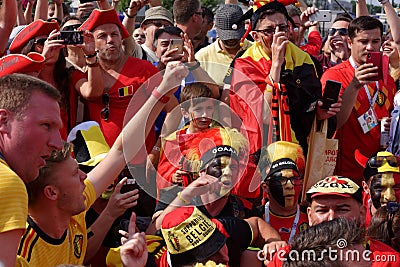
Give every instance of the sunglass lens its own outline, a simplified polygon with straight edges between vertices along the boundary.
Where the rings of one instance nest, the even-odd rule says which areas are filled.
[[[103,94],[102,97],[102,101],[104,105],[108,105],[110,100],[110,98],[108,94]]]
[[[343,36],[348,34],[348,30],[344,28],[340,28],[339,30],[338,28],[339,34]]]
[[[106,107],[102,109],[101,112],[101,116],[103,120],[107,121],[109,117],[109,109],[110,108]]]

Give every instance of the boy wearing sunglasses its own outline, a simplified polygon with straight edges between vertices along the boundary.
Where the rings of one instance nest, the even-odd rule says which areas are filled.
[[[263,179],[261,185],[264,191],[268,196],[269,201],[265,204],[264,211],[264,220],[268,223],[279,233],[282,240],[288,242],[292,241],[295,234],[307,228],[308,224],[307,214],[300,211],[300,207],[298,204],[298,200],[301,194],[305,164],[305,160],[302,148],[298,145],[293,143],[282,141],[278,141],[268,146],[265,154],[261,158],[261,166],[266,165],[261,172]]]

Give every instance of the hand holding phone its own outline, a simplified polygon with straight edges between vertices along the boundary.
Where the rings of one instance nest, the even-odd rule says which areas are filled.
[[[321,110],[322,109],[328,110],[332,104],[338,102],[338,99],[342,84],[343,83],[331,80],[327,80],[326,83],[324,93],[322,99],[323,105],[321,106]]]
[[[169,50],[171,50],[177,48],[178,48],[178,51],[173,54],[182,54],[183,52],[183,40],[181,39],[171,39],[170,42],[169,46]]]
[[[64,40],[64,44],[69,45],[83,44],[84,41],[83,34],[81,31],[60,31],[60,35],[59,35],[58,39],[63,40]]]
[[[319,10],[314,14],[310,15],[309,20],[309,21],[314,22],[314,21],[323,22],[330,22],[332,19],[332,15],[331,10]]]
[[[380,52],[368,52],[367,55],[366,63],[371,63],[375,66],[373,67],[378,67],[377,74],[379,74],[375,76],[370,79],[372,81],[377,81],[383,79],[382,64],[382,53]]]

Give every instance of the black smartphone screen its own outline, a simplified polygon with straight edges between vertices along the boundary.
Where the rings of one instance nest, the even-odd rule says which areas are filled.
[[[70,45],[73,44],[83,44],[83,36],[82,32],[78,31],[60,31],[59,39],[62,40],[64,40],[64,44]]]
[[[329,109],[331,105],[337,102],[342,84],[340,82],[329,80],[327,80],[324,92],[322,99],[323,104],[321,108],[324,109]]]

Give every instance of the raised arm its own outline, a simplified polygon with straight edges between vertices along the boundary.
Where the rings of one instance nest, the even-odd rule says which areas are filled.
[[[101,194],[111,182],[120,172],[124,167],[138,152],[142,146],[146,136],[152,127],[159,113],[165,104],[160,101],[159,95],[166,95],[171,97],[179,85],[182,79],[186,77],[188,73],[187,67],[182,62],[170,62],[167,66],[162,81],[153,92],[153,93],[141,108],[130,120],[124,128],[116,140],[110,151],[103,161],[88,174],[88,178],[96,189],[97,195]]]
[[[34,20],[42,19],[43,20],[47,20],[48,10],[48,1],[46,0],[37,0],[37,2],[35,12]]]
[[[0,42],[0,55],[2,55],[5,51],[7,45],[8,39],[14,26],[16,22],[17,16],[17,4],[16,0],[3,0],[2,6],[0,8],[0,37],[1,35]]]
[[[140,49],[139,45],[136,44],[132,36],[133,33],[135,29],[135,21],[138,11],[147,4],[148,4],[150,0],[131,0],[127,9],[122,23],[127,30],[130,36],[127,38],[123,40],[123,46],[125,54],[129,55],[129,56],[133,55],[136,49]]]
[[[54,16],[55,17],[59,20],[62,21],[64,16],[63,11],[63,4],[64,0],[54,0],[55,7],[55,11]]]
[[[90,227],[91,232],[92,236],[88,238],[88,242],[87,249],[85,256],[85,262],[89,261],[97,252],[101,245],[107,233],[111,227],[114,221],[120,216],[128,209],[133,207],[137,205],[138,193],[140,192],[136,189],[125,193],[120,192],[122,187],[126,182],[128,178],[124,178],[117,184],[105,208],[100,215],[96,220]]]
[[[356,2],[356,18],[360,17],[361,16],[369,16],[369,12],[367,6],[366,0],[359,0],[357,1]]]
[[[387,2],[382,1],[382,4],[384,8],[385,12],[387,16],[388,23],[390,27],[392,36],[395,43],[397,47],[399,55],[400,55],[400,18],[391,4],[390,1],[385,1]]]
[[[99,97],[103,94],[104,84],[101,69],[98,62],[97,54],[95,51],[95,46],[93,34],[87,30],[84,34],[84,44],[78,46],[83,50],[86,57],[86,63],[88,67],[88,78],[79,80],[75,85],[75,88],[79,93],[82,97],[88,100],[95,99]]]

